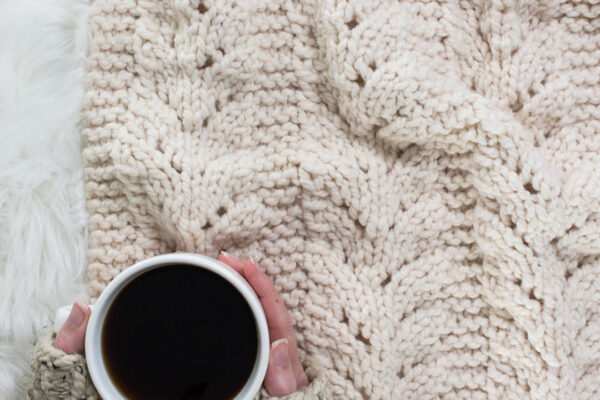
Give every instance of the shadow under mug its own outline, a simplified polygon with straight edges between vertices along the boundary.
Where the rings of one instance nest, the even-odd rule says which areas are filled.
[[[199,268],[203,268],[217,274],[226,280],[239,291],[247,302],[253,314],[257,326],[258,350],[256,360],[249,378],[234,400],[248,400],[254,398],[260,389],[265,376],[269,358],[269,339],[267,321],[261,303],[254,291],[244,278],[231,268],[217,260],[207,256],[188,253],[172,253],[157,256],[142,261],[128,268],[115,277],[103,291],[95,304],[91,306],[92,310],[86,331],[85,348],[86,360],[90,376],[100,396],[105,400],[127,400],[119,391],[111,379],[104,364],[102,348],[102,333],[103,323],[110,306],[121,290],[142,273],[162,266],[175,264],[195,266]],[[72,306],[65,306],[58,310],[55,320],[55,330],[58,331],[66,321]]]

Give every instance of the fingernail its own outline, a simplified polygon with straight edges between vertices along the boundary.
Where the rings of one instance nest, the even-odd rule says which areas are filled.
[[[85,318],[85,314],[87,310],[81,303],[75,302],[70,313],[66,322],[71,328],[75,329],[79,327],[83,322]]]
[[[257,269],[257,265],[256,264],[252,258],[250,258],[246,260],[244,268],[244,272],[247,274],[252,274],[256,273]]]
[[[239,261],[240,259],[233,255],[224,251],[222,251],[221,254],[225,257],[230,259],[231,260],[235,261]]]
[[[279,368],[283,368],[287,367],[290,363],[289,355],[288,350],[288,338],[284,338],[276,341],[272,343],[274,365]]]
[[[250,256],[249,259],[250,263],[256,268],[258,269],[258,265],[256,261],[253,259],[254,258]]]

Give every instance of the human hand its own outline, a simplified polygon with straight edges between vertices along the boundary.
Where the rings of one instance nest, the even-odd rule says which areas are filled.
[[[259,269],[256,263],[249,259],[242,260],[226,253],[221,253],[217,259],[235,270],[246,279],[253,288],[260,300],[266,316],[271,342],[271,350],[264,385],[271,396],[284,396],[292,393],[308,384],[308,379],[299,360],[297,346],[290,317],[277,292],[270,278]],[[78,353],[83,353],[85,342],[85,333],[91,312],[91,308],[81,302],[75,302],[67,320],[57,333],[54,343],[55,347],[69,354]]]
[[[91,313],[91,308],[88,306],[80,302],[75,302],[66,321],[56,335],[54,345],[57,348],[69,354],[80,353],[82,354],[85,346],[85,335],[89,318]]]
[[[246,279],[255,291],[260,300],[266,316],[271,344],[271,350],[264,385],[271,396],[283,396],[288,395],[307,385],[308,380],[298,356],[297,344],[291,319],[275,288],[271,279],[259,269],[257,264],[251,259],[242,260],[223,252],[219,255],[218,260],[230,266]]]

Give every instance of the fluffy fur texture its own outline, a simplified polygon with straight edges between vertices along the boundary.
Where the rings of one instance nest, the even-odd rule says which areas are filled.
[[[87,18],[90,7],[85,0],[14,0],[0,2],[0,158],[0,399],[22,399],[30,379],[27,361],[31,346],[45,324],[51,320],[58,306],[79,299],[86,300],[86,290],[83,284],[86,240],[86,218],[83,197],[83,178],[78,125],[82,100],[85,51],[87,40]]]

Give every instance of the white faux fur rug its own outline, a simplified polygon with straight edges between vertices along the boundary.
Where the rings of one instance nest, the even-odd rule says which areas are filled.
[[[23,399],[29,379],[27,357],[32,344],[41,328],[52,319],[57,308],[76,299],[86,300],[84,280],[86,225],[83,197],[83,176],[78,123],[82,101],[85,48],[87,41],[87,18],[90,8],[86,0],[4,0],[0,5],[0,127],[0,400]]]

